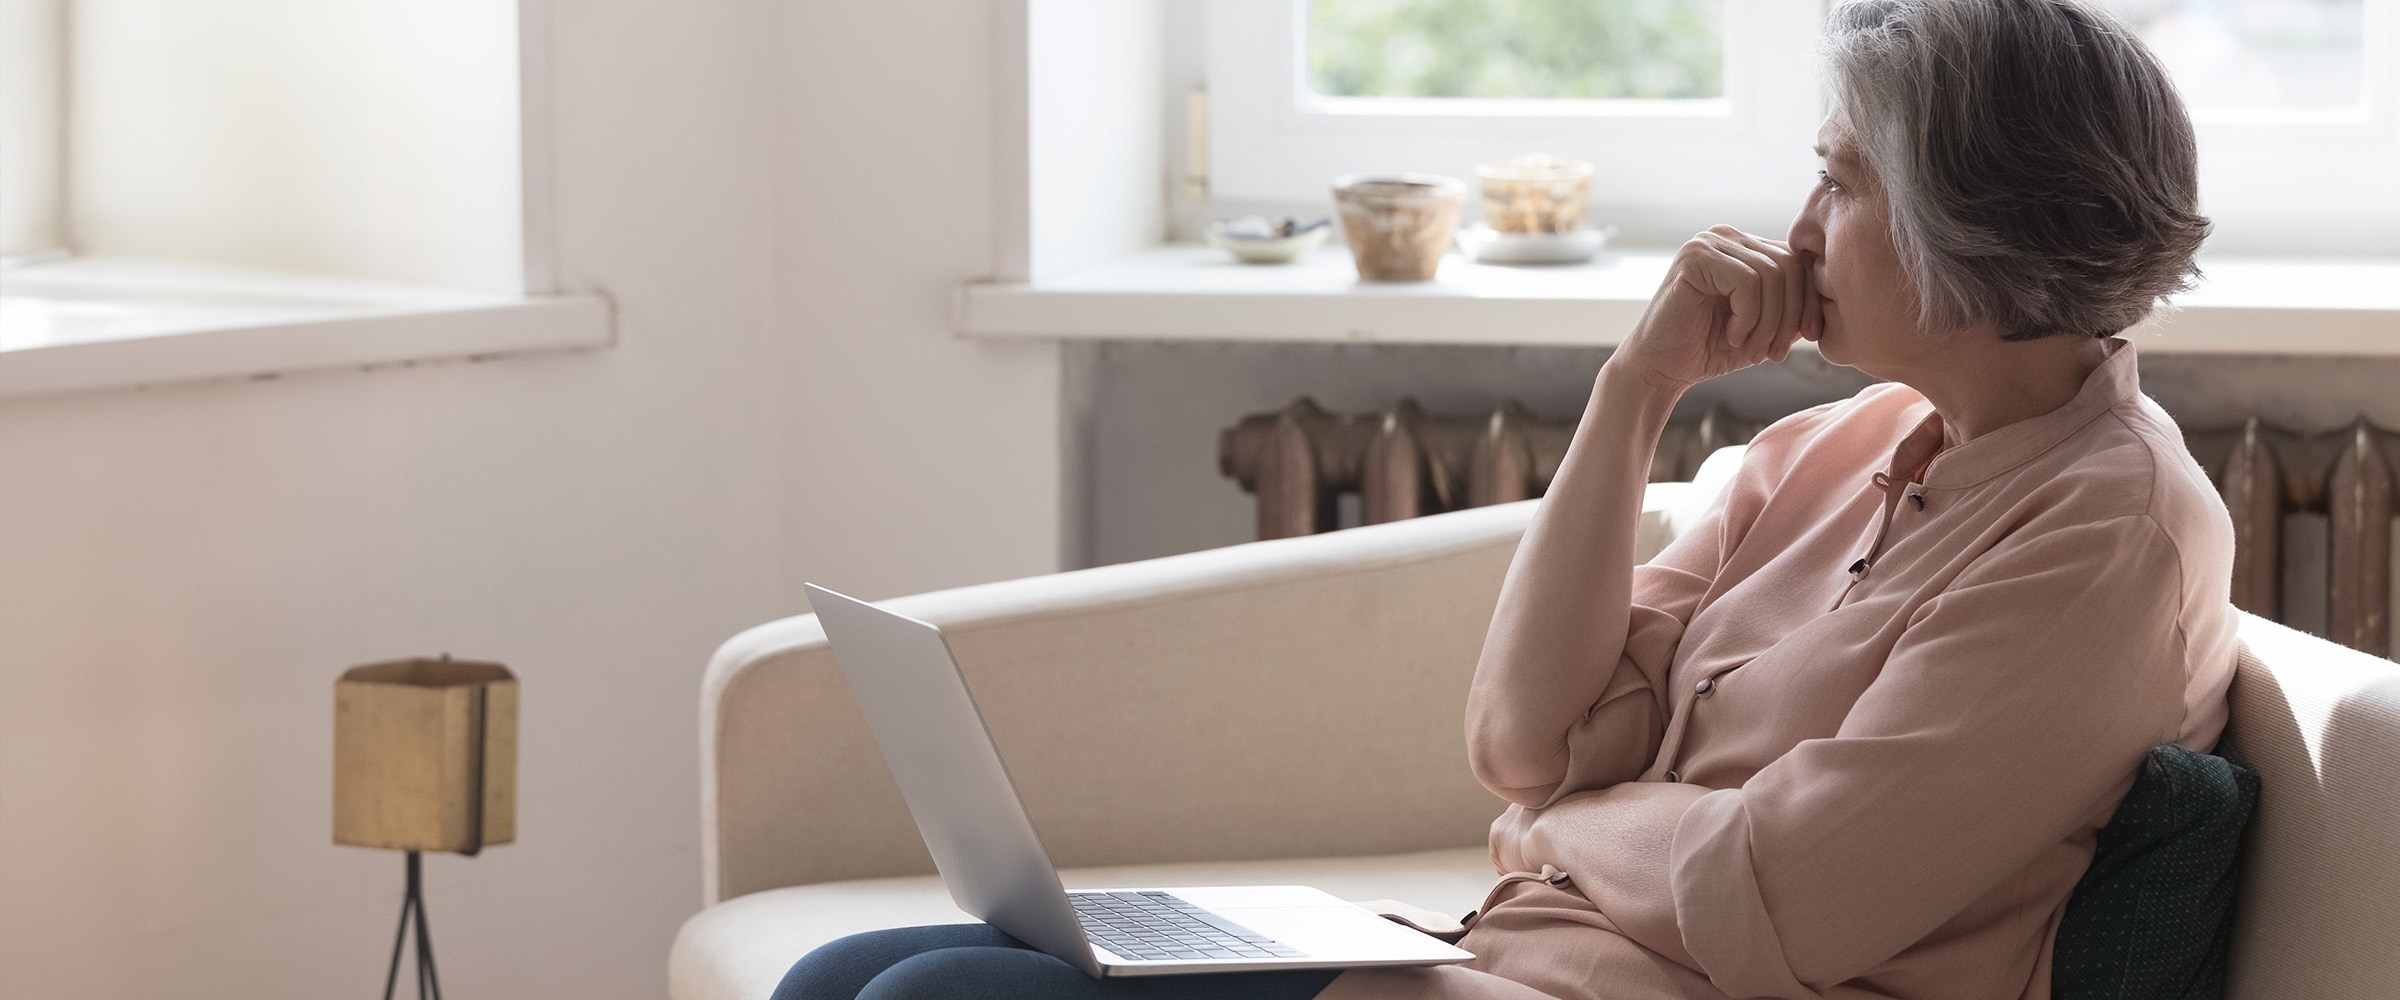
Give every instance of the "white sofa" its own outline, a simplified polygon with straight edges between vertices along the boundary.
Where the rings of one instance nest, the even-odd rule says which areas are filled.
[[[1461,736],[1462,701],[1503,573],[1531,511],[1531,502],[897,599],[891,608],[943,625],[1034,820],[1070,886],[1307,882],[1353,899],[1396,898],[1456,914],[1474,907],[1494,878],[1481,843],[1501,805],[1469,778]],[[763,624],[728,641],[710,664],[701,700],[704,909],[684,924],[669,957],[674,1000],[764,1000],[789,964],[819,944],[864,929],[967,920],[946,897],[812,615]],[[2242,891],[2229,997],[2239,1000],[2400,996],[2400,666],[2249,617],[2234,698],[2235,733],[2264,780]],[[1653,552],[1692,520],[1739,458],[1727,448],[1691,483],[1652,486],[1642,541]]]

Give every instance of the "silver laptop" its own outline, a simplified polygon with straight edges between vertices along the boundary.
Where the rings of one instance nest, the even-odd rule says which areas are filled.
[[[1031,824],[973,699],[938,628],[810,584],[807,591],[835,655],[952,897],[961,910],[1096,977],[1390,965],[1431,965],[1468,961],[1473,955],[1316,889],[1301,886],[1153,887],[1067,892]]]

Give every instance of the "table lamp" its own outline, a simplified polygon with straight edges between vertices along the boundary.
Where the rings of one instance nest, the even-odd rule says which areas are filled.
[[[422,893],[421,851],[449,851],[472,857],[485,847],[514,840],[518,687],[514,676],[500,663],[452,660],[446,654],[436,659],[410,659],[364,665],[345,671],[335,684],[335,716],[333,840],[336,844],[406,851],[406,887],[384,997],[392,998],[402,951],[415,929],[416,975],[420,1000],[440,998]]]

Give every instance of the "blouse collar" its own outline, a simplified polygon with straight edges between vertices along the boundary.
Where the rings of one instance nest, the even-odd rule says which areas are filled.
[[[2088,377],[2073,400],[2055,410],[2001,427],[1960,445],[1941,450],[1926,468],[1923,483],[1928,488],[1962,488],[1980,484],[2046,453],[2106,411],[2135,398],[2140,392],[2135,352],[2130,342],[2113,336],[2103,342],[2107,357]],[[1929,412],[1917,430],[1911,433],[1894,458],[1903,460],[1912,447],[1938,446],[1944,432],[1940,414]]]

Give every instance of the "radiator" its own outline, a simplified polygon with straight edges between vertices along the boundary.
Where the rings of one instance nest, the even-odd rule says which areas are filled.
[[[1257,497],[1257,537],[1274,539],[1340,528],[1342,498],[1355,495],[1359,523],[1375,523],[1540,496],[1561,462],[1576,422],[1538,417],[1512,401],[1486,414],[1436,415],[1406,398],[1380,413],[1332,414],[1305,397],[1276,412],[1247,416],[1219,436],[1219,469]],[[2287,623],[2294,583],[2287,572],[2322,573],[2322,625],[2325,636],[2379,657],[2391,655],[2394,470],[2400,467],[2400,434],[2361,420],[2338,430],[2310,433],[2269,426],[2255,418],[2236,428],[2186,432],[2187,445],[2225,499],[2237,535],[2232,601],[2244,610]],[[1652,481],[1689,480],[1701,460],[1718,447],[1746,442],[1765,424],[1718,408],[1670,423],[1651,467]],[[2321,561],[2287,546],[2286,526],[2312,515],[2323,516],[2326,529]]]
[[[1512,401],[1486,415],[1431,415],[1407,398],[1377,414],[1332,414],[1303,397],[1280,411],[1246,417],[1220,435],[1219,469],[1257,497],[1257,535],[1263,539],[1318,533],[1339,528],[1339,500],[1348,493],[1359,497],[1361,523],[1377,523],[1540,496],[1557,470],[1574,431],[1574,421],[1539,418]],[[1765,425],[1717,408],[1698,418],[1670,422],[1652,466],[1652,481],[1687,480],[1706,456],[1718,447],[1745,442]]]
[[[2237,429],[2187,432],[2187,445],[2222,492],[2237,535],[2232,600],[2243,609],[2279,621],[2286,620],[2287,560],[2285,528],[2294,513],[2321,514],[2325,519],[2323,612],[2326,638],[2386,658],[2391,652],[2393,469],[2400,464],[2400,436],[2361,419],[2345,428],[2312,434],[2271,427],[2254,418]]]

